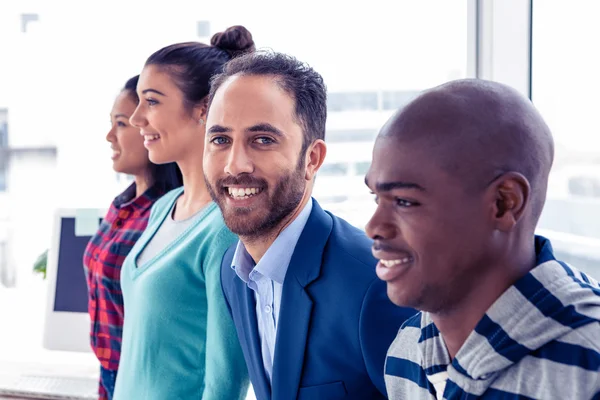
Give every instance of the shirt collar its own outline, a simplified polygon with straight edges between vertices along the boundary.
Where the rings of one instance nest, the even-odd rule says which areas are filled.
[[[252,258],[241,241],[238,241],[231,265],[240,279],[246,283],[250,280],[256,280],[262,276],[278,283],[283,284],[288,267],[297,243],[311,213],[312,209],[312,197],[294,221],[283,230],[262,257],[257,265]]]
[[[113,205],[117,208],[131,207],[135,209],[146,209],[152,206],[153,203],[164,194],[164,193],[154,186],[147,189],[143,194],[136,198],[136,183],[134,182],[118,196],[113,200]]]

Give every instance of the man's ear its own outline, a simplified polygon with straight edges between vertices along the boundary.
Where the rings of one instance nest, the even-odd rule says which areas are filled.
[[[513,229],[521,219],[530,201],[531,193],[531,187],[528,181],[522,174],[515,172],[508,172],[497,178],[491,185],[493,204],[492,203],[493,216],[496,227],[499,231],[507,232]]]
[[[306,152],[305,157],[305,179],[309,181],[313,180],[318,170],[323,163],[327,152],[327,147],[324,141],[320,139],[313,142],[309,147]]]

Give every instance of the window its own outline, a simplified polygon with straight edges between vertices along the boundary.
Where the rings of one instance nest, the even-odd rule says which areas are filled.
[[[9,156],[8,141],[8,132],[7,109],[0,109],[0,192],[5,191],[7,186],[8,160]]]
[[[4,149],[0,149],[0,192],[2,192],[6,191],[7,182],[8,160],[8,151]]]
[[[571,2],[551,0],[533,2],[532,17],[532,100],[545,119],[553,133],[556,148],[554,164],[549,185],[546,205],[539,226],[540,232],[553,240],[557,256],[600,279],[600,255],[597,250],[600,246],[600,134],[596,116],[600,106],[600,100],[597,95],[600,90],[600,58],[594,49],[600,36],[600,27],[595,19],[600,12],[600,3],[594,0],[578,0]],[[558,22],[562,29],[556,29]]]
[[[362,176],[366,175],[371,164],[371,162],[360,162],[356,163],[356,172],[357,174]]]
[[[39,18],[38,14],[26,13],[22,14],[21,15],[21,30],[23,33],[27,33],[29,23],[30,24],[31,23],[39,20]]]
[[[342,111],[365,110],[379,110],[378,101],[378,94],[375,92],[350,92],[346,93],[332,93],[328,95],[328,112]]]
[[[6,250],[7,244],[4,238],[0,237],[0,286],[4,286],[9,287],[15,283],[12,280],[7,267],[7,257]]]
[[[197,21],[197,36],[200,38],[209,38],[210,36],[210,21]]]
[[[380,91],[376,92],[337,92],[328,94],[328,112],[343,111],[347,111],[360,110],[358,111],[396,110],[404,106],[418,95],[419,91]]]
[[[346,176],[348,173],[348,165],[343,163],[324,163],[321,169],[319,169],[318,174],[319,177],[326,176]]]
[[[569,194],[576,196],[596,198],[600,198],[600,180],[597,176],[596,178],[590,177],[580,176],[569,179]]]
[[[116,178],[115,178],[117,182],[118,182],[124,186],[126,186],[131,185],[134,181],[134,177],[130,175],[128,175],[121,173],[115,173]]]
[[[329,143],[352,142],[362,142],[364,141],[369,142],[374,140],[377,134],[377,129],[351,129],[343,130],[327,129],[326,134],[326,142]]]
[[[403,107],[409,102],[416,98],[419,93],[418,91],[395,91],[393,92],[382,92],[382,105],[383,109],[388,110],[396,110]]]

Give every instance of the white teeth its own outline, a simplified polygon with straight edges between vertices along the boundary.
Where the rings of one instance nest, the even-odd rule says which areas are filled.
[[[409,263],[412,259],[409,257],[405,257],[405,258],[393,260],[380,260],[380,263],[385,266],[385,267],[390,268],[394,267],[398,265],[405,264]]]
[[[144,134],[144,136],[145,140],[150,141],[156,140],[160,138],[160,135],[156,134]]]
[[[229,195],[235,199],[245,199],[250,197],[256,194],[260,193],[261,190],[258,188],[236,188],[228,187],[228,191]]]

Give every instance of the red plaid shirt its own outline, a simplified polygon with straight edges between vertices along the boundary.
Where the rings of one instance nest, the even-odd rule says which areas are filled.
[[[126,257],[147,226],[151,208],[154,203],[162,194],[152,187],[136,199],[136,186],[133,184],[114,200],[96,235],[91,239],[84,254],[84,264],[86,272],[89,294],[88,310],[91,320],[91,345],[102,366],[109,370],[117,370],[120,358],[124,312],[120,278],[121,267]]]

